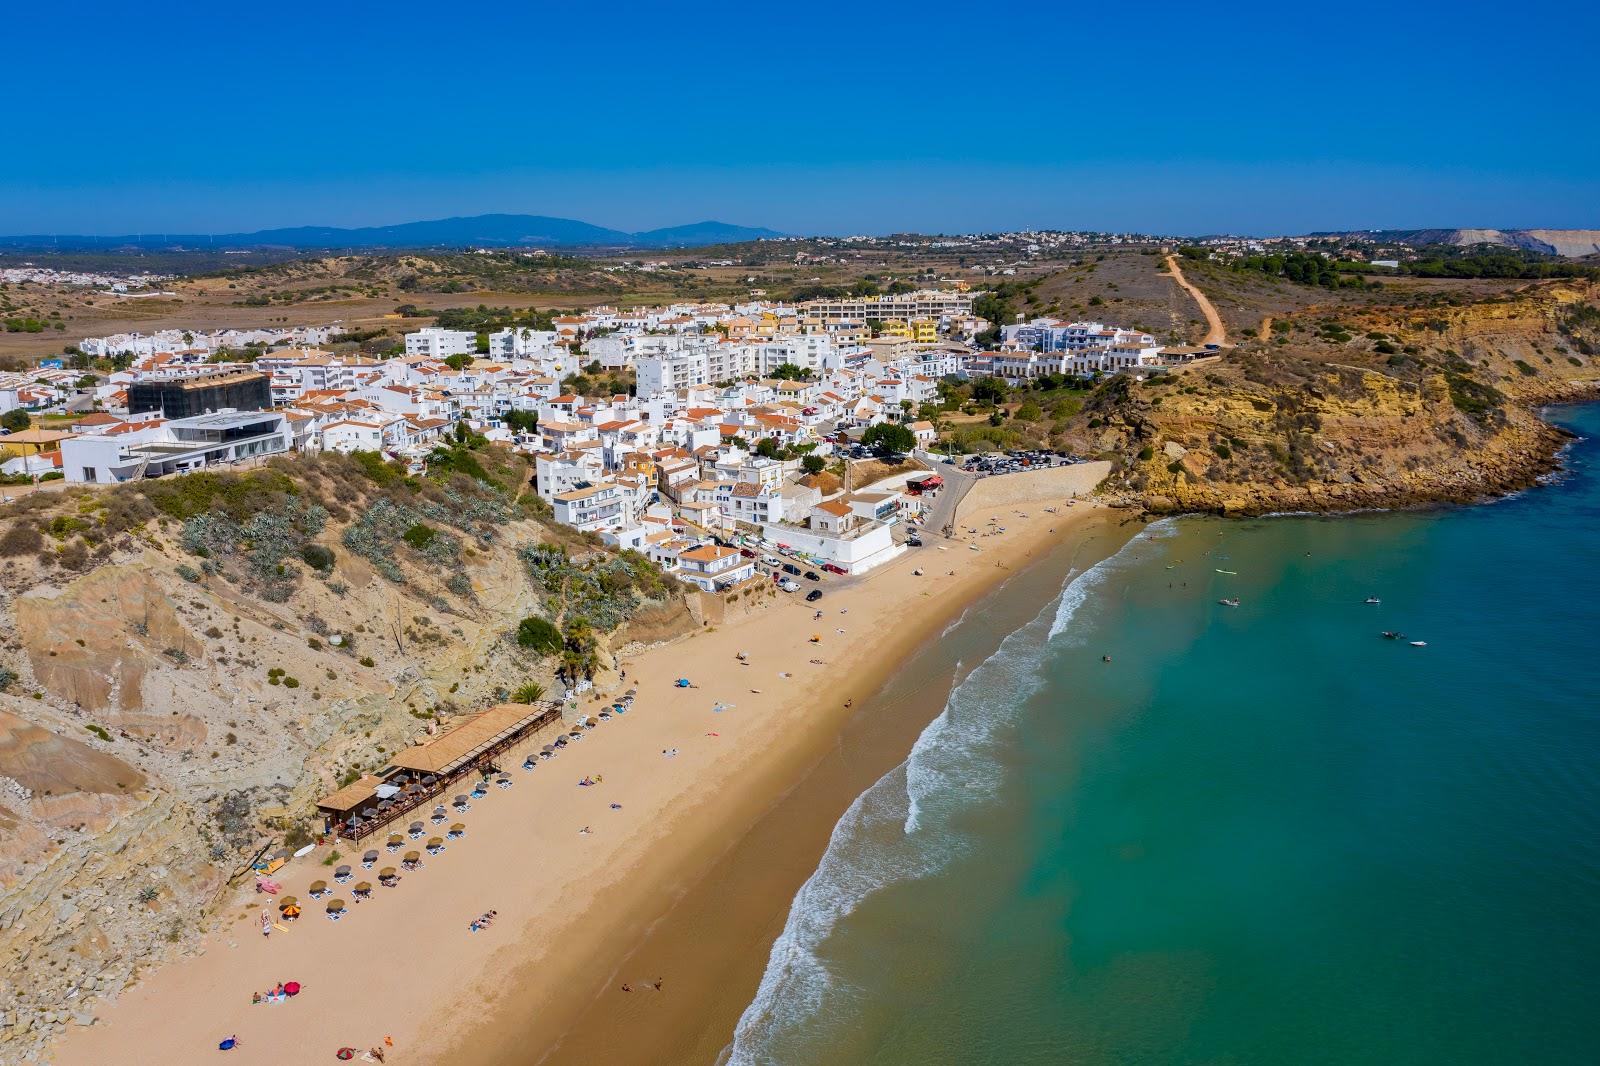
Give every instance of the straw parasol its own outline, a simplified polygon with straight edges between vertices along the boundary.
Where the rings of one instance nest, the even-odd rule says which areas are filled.
[[[347,877],[351,875],[353,869],[348,865],[339,865],[335,871],[335,877]]]
[[[278,903],[280,911],[288,907],[297,905],[298,901],[297,897],[290,895],[286,895],[280,899]]]
[[[376,861],[379,857],[379,852],[375,849],[365,851],[362,857],[363,864],[370,864]]]
[[[463,823],[456,822],[450,826],[450,832],[457,833],[463,833],[466,827]]]
[[[419,862],[421,857],[418,851],[407,851],[403,857],[403,861],[410,862]]]
[[[326,891],[328,883],[324,880],[315,880],[309,887],[309,892],[316,893]]]
[[[427,847],[435,847],[443,844],[444,842],[443,838],[435,836],[429,838],[427,842]]]
[[[424,823],[421,821],[413,821],[408,827],[408,832],[419,833],[424,830]]]
[[[466,806],[469,802],[468,797],[464,794],[460,794],[455,796],[452,802],[457,806]]]
[[[404,837],[398,833],[393,833],[388,836],[387,841],[388,845],[397,845],[403,842]]]
[[[334,899],[329,901],[326,908],[328,913],[337,913],[343,911],[346,905],[342,899]]]
[[[379,875],[380,880],[394,878],[397,874],[397,870],[393,867],[385,867],[379,871]]]
[[[369,882],[363,881],[357,883],[354,887],[354,891],[357,893],[371,892],[373,885]]]

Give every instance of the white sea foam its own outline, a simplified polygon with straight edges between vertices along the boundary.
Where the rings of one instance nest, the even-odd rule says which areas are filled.
[[[754,1066],[783,1061],[780,1043],[819,1021],[851,992],[827,966],[820,951],[837,924],[876,892],[889,885],[934,875],[966,846],[951,818],[992,794],[1004,776],[994,756],[997,733],[1011,725],[1024,702],[1039,689],[1048,644],[1067,630],[1079,607],[1134,545],[1130,543],[1121,553],[1069,578],[1060,596],[1023,627],[1005,637],[996,651],[955,686],[942,712],[919,736],[907,759],[860,795],[836,825],[817,869],[797,893],[781,935],[775,940],[758,991],[736,1025],[733,1041],[720,1060],[730,1066]],[[1167,537],[1171,522],[1149,526],[1134,542]]]

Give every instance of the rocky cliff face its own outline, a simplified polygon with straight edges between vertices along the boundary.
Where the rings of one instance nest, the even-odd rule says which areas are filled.
[[[1106,486],[1114,496],[1156,512],[1206,511],[1245,514],[1298,510],[1325,511],[1477,500],[1523,487],[1552,467],[1565,435],[1536,417],[1541,403],[1594,396],[1600,382],[1596,286],[1546,285],[1500,300],[1463,306],[1382,309],[1333,319],[1310,312],[1278,327],[1274,342],[1250,342],[1215,359],[1148,382],[1112,381],[1086,406],[1074,431],[1081,448],[1117,456],[1117,468]]]
[[[520,619],[537,614],[565,627],[581,608],[597,641],[592,665],[603,682],[612,642],[670,639],[693,624],[674,585],[653,575],[626,576],[632,565],[540,521],[508,492],[459,495],[460,515],[429,508],[428,498],[346,479],[320,496],[334,514],[291,535],[269,520],[236,528],[224,510],[196,506],[183,522],[140,512],[121,497],[72,493],[3,517],[8,530],[0,545],[0,843],[0,1061],[23,1061],[65,1025],[87,1022],[86,999],[114,994],[145,968],[190,949],[207,915],[262,849],[299,846],[317,830],[313,802],[352,772],[376,768],[443,718],[494,703],[530,680],[559,695],[554,659],[521,650],[512,636]],[[293,514],[319,492],[312,478],[288,495],[249,502],[238,514]],[[374,510],[392,518],[395,507],[447,516],[387,531],[371,529]],[[595,565],[604,567],[604,583],[585,580]]]

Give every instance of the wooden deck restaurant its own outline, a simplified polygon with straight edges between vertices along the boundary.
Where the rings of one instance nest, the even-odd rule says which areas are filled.
[[[491,773],[498,769],[494,760],[500,754],[561,718],[560,706],[502,704],[468,717],[422,744],[394,753],[389,764],[375,775],[365,775],[316,803],[324,816],[328,833],[357,843],[403,815],[431,801],[474,772]]]

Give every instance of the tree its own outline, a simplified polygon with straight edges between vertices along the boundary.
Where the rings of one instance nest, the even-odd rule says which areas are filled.
[[[755,450],[756,454],[765,458],[774,459],[779,456],[780,449],[775,437],[764,437],[757,442]]]
[[[444,360],[445,365],[456,371],[461,371],[472,364],[473,360],[473,356],[465,353],[459,353],[448,356]]]
[[[821,473],[825,468],[825,461],[821,456],[813,454],[808,454],[803,457],[801,461],[802,469],[808,474],[813,475]]]
[[[772,369],[770,376],[776,379],[800,381],[807,380],[810,376],[809,372],[796,364],[786,362]]]
[[[1007,387],[1004,381],[997,377],[988,376],[979,379],[973,383],[971,396],[973,400],[982,403],[998,404],[1005,401],[1007,394]]]
[[[521,704],[532,704],[538,702],[543,696],[546,688],[538,682],[527,682],[517,688],[510,696],[510,702]]]
[[[902,424],[885,422],[873,425],[866,430],[862,438],[863,444],[873,448],[881,455],[911,452],[915,446],[915,438],[911,430]]]
[[[18,432],[28,429],[31,424],[31,419],[27,411],[20,408],[15,408],[0,415],[0,426],[11,432]]]
[[[537,411],[514,409],[502,415],[502,420],[506,426],[516,432],[525,433],[532,433],[536,431],[538,423],[538,416]]]

